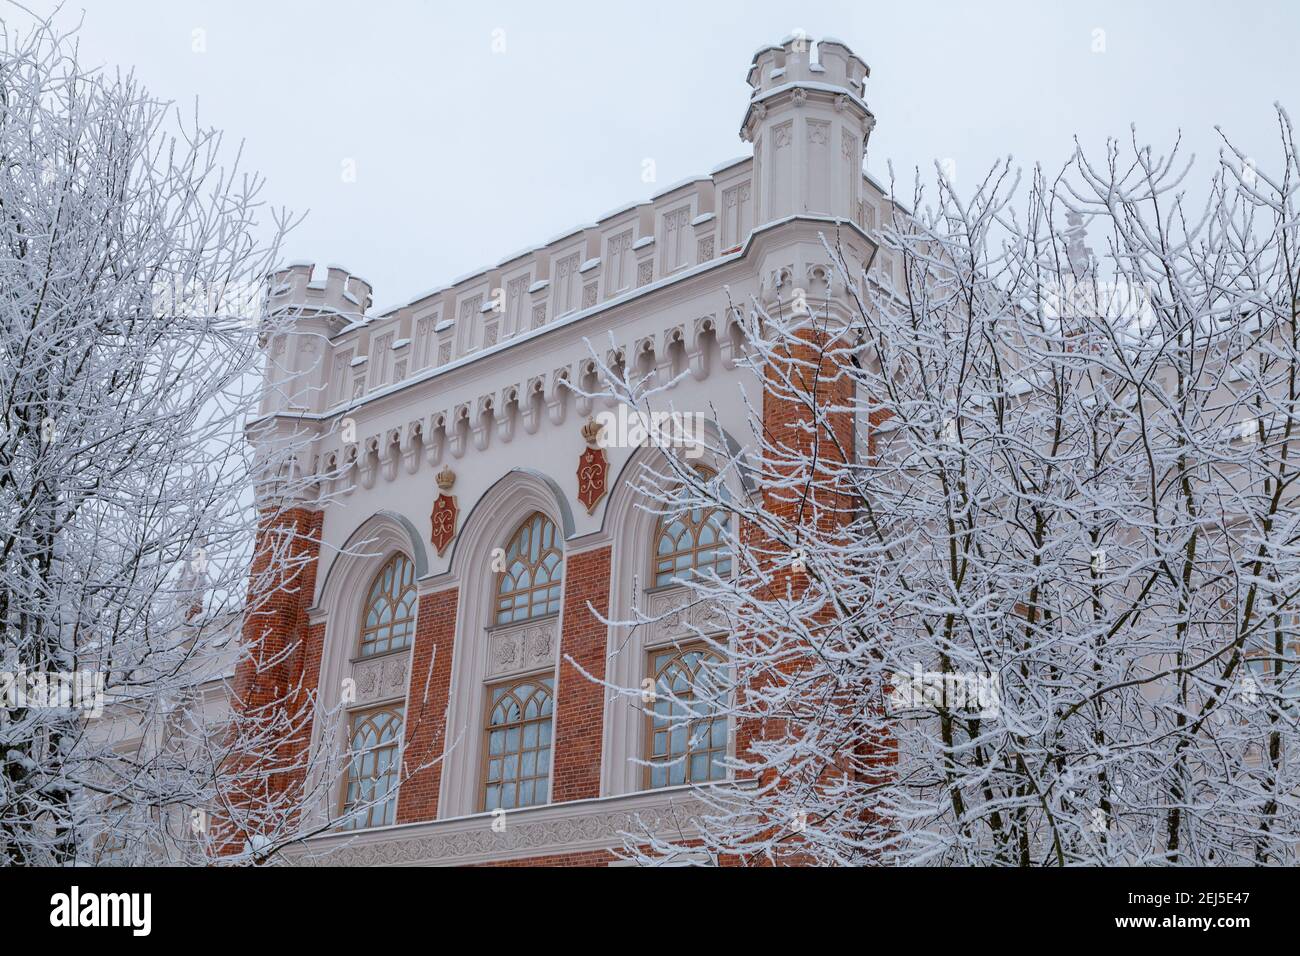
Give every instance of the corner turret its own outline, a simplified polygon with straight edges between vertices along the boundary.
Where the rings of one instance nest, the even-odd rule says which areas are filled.
[[[323,357],[327,355],[329,339],[351,325],[364,321],[372,302],[372,287],[367,281],[336,265],[327,266],[324,280],[313,280],[314,264],[299,261],[268,276],[265,333],[267,354],[264,414],[313,410],[326,385]]]
[[[796,34],[776,46],[763,47],[755,54],[746,79],[753,90],[741,127],[741,138],[754,143],[754,180],[757,192],[755,224],[760,224],[799,214],[822,215],[855,220],[862,191],[862,161],[875,118],[864,101],[865,80],[870,74],[869,67],[842,42],[828,37],[816,45],[816,59],[811,38]]]

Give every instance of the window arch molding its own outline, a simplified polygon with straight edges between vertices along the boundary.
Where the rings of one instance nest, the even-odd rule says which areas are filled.
[[[605,520],[613,542],[612,581],[619,582],[611,596],[611,614],[614,620],[630,620],[633,616],[633,598],[642,611],[646,609],[647,589],[654,590],[653,544],[661,517],[637,491],[635,486],[665,484],[654,477],[676,475],[664,452],[649,446],[635,451],[614,485]],[[601,795],[621,795],[644,789],[645,768],[630,758],[644,758],[645,718],[639,701],[623,695],[609,694],[605,704],[602,746]],[[611,656],[607,658],[606,681],[619,688],[638,688],[645,673],[648,646],[646,628],[610,628]],[[742,500],[750,490],[747,483],[735,480],[725,481],[722,491],[725,500]],[[707,453],[696,462],[679,459],[682,463],[702,466],[714,472],[712,456]],[[723,438],[729,448],[732,442],[724,432]],[[734,519],[727,524],[734,534]],[[638,584],[634,590],[631,584],[634,575]]]
[[[374,578],[396,553],[404,554],[413,564],[417,595],[416,614],[418,620],[419,580],[428,573],[427,553],[410,520],[392,511],[379,511],[367,518],[335,549],[326,542],[321,552],[332,551],[334,556],[325,575],[317,577],[317,603],[308,610],[308,625],[314,627],[323,624],[325,629],[317,688],[319,694],[316,711],[318,715],[337,709],[341,703],[343,679],[351,674],[352,662],[357,656],[363,610]],[[313,761],[313,774],[336,773],[342,769],[349,735],[348,717],[341,713],[331,728],[321,718],[312,722],[312,751],[328,745],[329,759]],[[321,794],[319,805],[308,812],[314,822],[321,822],[338,813],[338,780],[325,787],[319,779],[312,780],[305,792]],[[413,638],[405,653],[412,654],[415,642]],[[399,703],[405,706],[407,691],[403,691]]]
[[[330,610],[327,605],[336,589],[334,582],[335,574],[351,574],[350,567],[358,560],[371,561],[378,550],[402,550],[413,560],[416,581],[430,574],[428,552],[423,538],[413,523],[404,515],[388,510],[382,510],[374,513],[355,529],[334,554],[323,575],[318,575],[316,592],[317,604],[311,610]]]
[[[458,576],[464,576],[467,562],[476,563],[479,558],[468,555],[477,546],[482,526],[493,519],[492,515],[484,516],[483,512],[509,510],[517,525],[528,513],[514,508],[512,494],[524,492],[535,505],[532,509],[548,515],[554,522],[562,537],[566,541],[574,535],[576,526],[573,511],[563,490],[553,478],[535,469],[516,467],[499,479],[479,497],[463,520],[461,531],[454,538],[447,559],[447,570]]]
[[[494,626],[498,576],[491,568],[493,548],[506,548],[512,535],[529,516],[538,511],[555,525],[565,564],[568,559],[568,540],[573,536],[574,520],[557,482],[535,470],[519,468],[507,473],[481,496],[467,516],[450,557],[452,576],[459,588],[458,609],[453,652],[446,739],[457,743],[447,749],[441,767],[439,819],[480,812],[485,708],[487,700],[484,687],[489,675],[487,631]],[[555,665],[558,670],[559,648],[556,640]],[[556,621],[557,635],[563,621]]]
[[[601,516],[601,531],[615,537],[630,518],[631,503],[625,500],[631,493],[628,488],[641,478],[641,471],[650,461],[660,460],[653,466],[659,474],[672,474],[661,450],[651,446],[634,449],[607,485],[611,490]],[[759,489],[757,481],[758,473],[750,457],[732,435],[707,418],[704,423],[705,440],[712,446],[725,449],[738,460],[739,468],[733,473],[736,480],[729,480],[723,491],[724,497],[756,495]],[[706,451],[694,464],[704,466],[714,473],[718,470],[711,452]]]

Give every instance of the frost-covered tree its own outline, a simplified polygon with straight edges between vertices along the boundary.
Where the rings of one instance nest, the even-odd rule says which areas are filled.
[[[710,810],[684,844],[720,859],[759,863],[1030,865],[1117,864],[1294,864],[1300,839],[1300,665],[1300,509],[1297,500],[1300,460],[1300,166],[1290,121],[1279,107],[1280,152],[1273,163],[1250,159],[1227,143],[1195,202],[1187,194],[1191,163],[1113,142],[1099,164],[1080,151],[1054,176],[1037,168],[1026,184],[1004,163],[964,198],[942,177],[883,225],[878,262],[863,275],[849,274],[830,234],[825,243],[849,309],[783,295],[779,304],[746,303],[747,354],[764,394],[750,396],[754,440],[745,458],[712,447],[707,472],[669,455],[666,475],[646,474],[639,484],[661,512],[717,506],[735,517],[733,574],[691,579],[696,598],[726,614],[728,634],[698,633],[725,661],[707,670],[710,690],[680,704],[686,722],[720,706],[737,734],[736,785],[699,789]],[[634,832],[628,846],[649,861],[684,848]],[[611,392],[644,408],[660,390],[624,378]],[[796,425],[783,432],[764,425],[762,403],[784,403]],[[750,468],[758,491],[736,495],[740,470]]]
[[[290,219],[262,203],[260,178],[246,172],[219,134],[151,96],[133,76],[87,70],[78,63],[75,36],[39,20],[31,29],[0,28],[0,531],[0,824],[0,865],[204,860],[220,819],[227,833],[247,835],[242,806],[227,797],[243,778],[263,772],[302,723],[303,703],[284,687],[284,706],[232,719],[199,705],[202,688],[229,675],[247,586],[248,554],[257,517],[249,491],[254,467],[291,480],[273,459],[254,462],[245,449],[243,426],[258,396],[259,340],[276,331],[261,314],[262,285]],[[271,817],[291,818],[296,808],[288,800],[258,808],[257,832],[279,833]],[[274,545],[269,565],[294,559],[290,542]],[[69,686],[60,675],[83,675]]]

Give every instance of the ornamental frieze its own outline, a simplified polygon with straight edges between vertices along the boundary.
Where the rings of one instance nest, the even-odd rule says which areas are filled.
[[[495,677],[554,665],[557,642],[557,624],[555,620],[532,622],[491,631],[488,638],[489,676]]]
[[[654,620],[648,627],[652,639],[695,635],[696,631],[707,634],[725,631],[728,625],[725,613],[717,605],[698,599],[693,591],[682,588],[670,591],[653,593],[648,597],[645,616]]]
[[[396,654],[359,661],[353,666],[352,675],[355,682],[357,698],[355,704],[364,704],[379,700],[406,695],[408,680],[408,662],[409,658],[407,654]]]
[[[592,848],[621,849],[627,841],[640,842],[649,834],[671,834],[675,837],[696,828],[695,819],[708,808],[699,798],[683,794],[637,795],[630,798],[626,809],[596,811],[561,804],[507,813],[505,829],[493,830],[491,817],[465,818],[428,822],[417,832],[371,837],[364,833],[346,838],[332,836],[310,842],[304,850],[295,850],[287,861],[301,865],[368,866],[469,863],[522,855],[534,856]]]

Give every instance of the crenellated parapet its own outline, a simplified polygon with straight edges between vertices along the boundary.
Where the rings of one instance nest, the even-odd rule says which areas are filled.
[[[844,88],[860,99],[865,98],[865,81],[870,75],[870,67],[841,41],[828,37],[817,42],[815,61],[813,57],[813,40],[805,35],[794,35],[783,40],[781,44],[765,46],[755,53],[746,79],[753,91],[752,99],[758,100],[773,90],[790,84],[813,85],[820,84]]]
[[[372,288],[369,282],[337,265],[326,266],[324,279],[314,279],[315,264],[306,262],[296,262],[268,277],[268,309],[273,315],[289,313],[306,318],[322,318],[331,328],[331,332],[337,332],[346,326],[364,319],[367,310],[372,304]]]

